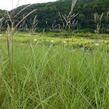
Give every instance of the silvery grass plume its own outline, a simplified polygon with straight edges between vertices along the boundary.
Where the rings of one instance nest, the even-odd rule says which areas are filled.
[[[94,21],[96,24],[96,28],[95,32],[98,33],[100,33],[101,28],[102,24],[102,20],[103,20],[104,13],[98,14],[99,13],[94,13]]]
[[[76,14],[74,13],[74,9],[78,0],[72,0],[71,7],[70,11],[69,11],[68,15],[62,15],[59,11],[59,15],[63,22],[65,22],[65,24],[63,25],[65,29],[69,29],[70,30],[72,26],[72,20],[74,19],[75,21],[75,17],[79,14],[78,13]]]
[[[7,36],[6,34],[7,38],[7,42],[8,52],[10,63],[11,64],[12,63],[12,59],[13,55],[12,57],[13,52],[12,54],[13,50],[13,37],[16,32],[17,29],[22,22],[29,16],[37,10],[38,9],[35,9],[33,10],[26,15],[15,25],[14,26],[15,23],[10,14],[7,10],[7,13],[8,17],[11,24],[12,25],[7,24],[7,32],[6,30]],[[13,17],[16,17],[23,11],[30,6],[32,5],[28,5],[20,11],[18,12],[20,13],[16,13],[18,14]]]
[[[9,64],[8,73],[10,79],[9,86],[10,87],[12,88],[12,93],[10,93],[14,96],[11,98],[11,101],[12,109],[17,109],[17,107],[15,98],[14,94],[15,95],[16,86],[14,74],[13,68],[14,70],[13,65],[13,48],[14,44],[13,46],[13,40],[14,34],[15,34],[17,29],[22,22],[29,16],[37,10],[38,9],[35,9],[30,12],[26,15],[16,24],[15,23],[14,18],[18,16],[20,13],[32,5],[27,5],[26,7],[22,9],[14,16],[13,16],[15,13],[13,10],[12,13],[11,13],[7,11],[8,21],[10,22],[7,22],[7,28],[6,32],[7,46],[8,58],[9,62],[8,60]],[[4,83],[9,84],[7,82]],[[6,86],[7,88],[7,85]]]

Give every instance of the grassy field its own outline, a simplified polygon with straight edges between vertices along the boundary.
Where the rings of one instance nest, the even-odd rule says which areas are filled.
[[[84,33],[86,34],[82,33],[73,34],[63,33],[38,33],[34,35],[30,33],[18,33],[20,32],[16,33],[14,38],[14,42],[27,43],[32,43],[30,42],[35,43],[49,45],[59,45],[70,46],[76,48],[80,48],[93,49],[97,47],[97,49],[99,45],[100,46],[107,45],[105,46],[109,47],[109,35],[107,34],[108,35],[104,34],[100,34]],[[2,42],[7,40],[4,34],[1,34],[0,37],[0,41],[2,41]]]
[[[46,34],[42,34],[34,35],[17,33],[14,39],[13,64],[13,69],[14,70],[10,69],[6,45],[6,38],[2,35],[0,38],[0,109],[108,109],[109,107],[109,59],[108,46],[109,40],[108,36],[104,37],[97,35],[97,37],[86,37],[74,36],[69,36],[69,38],[55,37],[54,36],[50,37]]]

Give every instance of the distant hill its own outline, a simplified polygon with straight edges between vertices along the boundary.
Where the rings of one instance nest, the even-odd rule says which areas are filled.
[[[62,15],[67,15],[70,9],[71,1],[73,0],[60,0],[56,2],[43,3],[39,4],[34,4],[29,7],[23,11],[15,18],[17,23],[24,15],[25,15],[34,9],[37,9],[37,11],[35,12],[30,16],[23,22],[23,27],[27,27],[30,28],[32,27],[32,23],[35,16],[37,16],[38,23],[37,28],[42,29],[46,28],[47,29],[52,28],[52,25],[62,25],[62,22],[60,18],[59,13]],[[102,22],[102,27],[105,28],[103,29],[108,28],[109,24],[109,19],[107,15],[107,14],[109,11],[109,0],[78,0],[78,2],[76,6],[75,7],[74,13],[78,13],[79,14],[76,18],[76,19],[78,22],[77,27],[75,28],[83,29],[87,28],[89,29],[93,29],[94,31],[96,25],[94,21],[94,13],[98,13],[99,14],[104,13],[104,16]],[[28,5],[23,5],[11,11],[12,13],[14,10],[14,14],[17,14],[21,9],[26,7]],[[2,11],[0,13],[1,16],[4,15]]]

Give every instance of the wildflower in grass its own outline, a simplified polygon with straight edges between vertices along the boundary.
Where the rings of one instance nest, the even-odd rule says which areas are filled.
[[[99,43],[95,43],[95,46],[99,46]]]
[[[65,44],[68,42],[64,41],[62,42]]]
[[[35,43],[37,40],[38,39],[34,39]]]
[[[51,40],[52,44],[54,41],[55,40]]]

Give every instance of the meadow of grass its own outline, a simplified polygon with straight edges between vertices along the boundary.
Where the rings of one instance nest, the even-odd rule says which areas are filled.
[[[107,50],[107,46],[97,46],[102,43],[106,41],[101,39],[99,41],[94,39],[74,37],[75,38],[60,38],[40,37],[36,37],[27,36],[21,37],[20,36],[15,38],[13,56],[14,61],[13,62],[13,68],[12,75],[10,75],[9,63],[6,46],[5,38],[1,36],[0,51],[0,109],[108,109],[109,107],[109,54]],[[95,49],[91,50],[79,49],[81,48],[74,49],[74,44],[78,44],[82,43],[84,45],[87,43],[96,46]],[[66,43],[73,45],[73,46],[66,46]],[[61,44],[54,44],[54,42],[59,43]]]
[[[48,45],[52,44],[55,45],[59,45],[70,46],[76,48],[80,48],[93,49],[99,46],[106,45],[108,48],[109,46],[109,38],[107,33],[107,35],[105,34],[100,34],[84,33],[69,34],[67,33],[49,33],[51,32],[45,33],[38,33],[34,35],[30,33],[22,33],[18,32],[15,34],[14,41],[14,42],[27,43],[33,42],[36,43]],[[0,36],[0,41],[2,41],[2,42],[7,40],[5,36],[5,34],[4,34]]]

